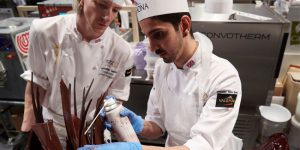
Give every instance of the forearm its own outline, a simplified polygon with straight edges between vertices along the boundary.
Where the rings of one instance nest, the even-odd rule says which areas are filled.
[[[22,131],[26,132],[31,130],[31,125],[35,123],[35,118],[33,110],[32,97],[31,90],[32,86],[30,82],[28,81],[26,85],[24,100],[24,109],[23,120],[21,128],[21,132]],[[38,87],[40,95],[39,100],[42,100],[44,97],[45,90],[44,90],[40,87],[36,85],[34,85]]]
[[[149,121],[144,121],[144,127],[141,133],[139,134],[142,136],[150,139],[154,139],[159,137],[163,135],[163,131],[161,129],[156,123]]]
[[[31,126],[35,121],[34,113],[33,112],[31,92],[31,83],[29,82],[27,82],[25,91],[24,106],[23,120],[21,128],[21,131],[25,131],[26,132],[31,130]]]
[[[143,145],[142,148],[142,150],[189,150],[189,148],[185,146],[181,146],[169,147],[163,147],[151,146],[147,146]]]
[[[163,131],[162,130],[156,123],[149,121],[145,121],[143,130],[140,134],[141,136],[152,139],[157,138],[163,135]],[[189,148],[185,146],[166,147],[150,146],[142,145],[142,150],[189,150]]]

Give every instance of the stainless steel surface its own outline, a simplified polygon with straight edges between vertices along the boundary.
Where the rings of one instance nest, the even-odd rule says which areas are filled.
[[[5,24],[8,26],[2,26],[0,29],[0,34],[12,34],[16,33],[15,34],[20,32],[20,30],[24,30],[22,31],[29,29],[30,25],[32,21],[33,20],[37,18],[33,18],[17,17],[10,17],[12,18],[8,18],[0,21],[0,24]],[[11,27],[14,26],[16,27]],[[12,24],[9,24],[10,23]]]
[[[256,145],[256,139],[258,135],[259,130],[259,124],[260,118],[258,115],[240,114],[236,123],[233,133],[240,138],[243,139],[243,150],[249,150],[253,149]]]
[[[21,21],[16,20],[18,19],[6,19],[0,22],[0,28],[2,29],[15,28],[20,26],[24,23]]]
[[[300,5],[296,6],[298,5],[293,5],[289,7],[289,12],[287,16],[288,19],[294,21],[300,21],[300,12],[299,14],[300,10]]]
[[[24,102],[20,101],[11,101],[11,99],[8,100],[4,99],[0,99],[0,104],[11,105],[17,105],[24,106]]]
[[[6,19],[7,18],[14,17],[14,13],[12,9],[13,8],[0,8],[0,20]]]
[[[200,22],[210,21],[222,23],[249,23],[253,24],[258,23],[262,24],[271,23],[277,23],[275,24],[282,23],[287,23],[288,20],[285,19],[279,15],[270,8],[269,7],[264,5],[246,4],[234,4],[233,7],[233,12],[235,11],[239,11],[255,15],[260,16],[271,18],[271,20],[266,20],[264,21],[242,16],[237,16],[237,20],[230,20],[227,18],[223,19],[222,16],[226,16],[226,14],[214,14],[212,18],[211,16],[207,17],[209,14],[204,12],[204,4],[199,4],[199,3],[194,5],[194,7],[190,7],[190,12],[192,16],[192,21],[202,21]]]
[[[1,20],[0,23],[0,60],[6,70],[6,80],[4,85],[0,89],[0,101],[23,101],[24,97],[25,85],[26,82],[19,76],[26,69],[24,64],[22,55],[18,52],[15,41],[15,35],[21,32],[23,32],[29,29],[31,23],[34,18],[13,17],[3,20]]]

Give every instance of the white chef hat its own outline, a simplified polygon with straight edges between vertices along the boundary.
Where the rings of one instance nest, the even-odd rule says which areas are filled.
[[[112,2],[117,4],[121,6],[127,5],[131,5],[132,4],[131,0],[111,0]],[[77,11],[78,8],[77,8],[80,1],[81,0],[73,0],[73,5],[72,6],[75,11]]]
[[[189,12],[188,4],[187,0],[136,0],[138,21],[140,21],[146,18],[148,18],[154,16],[162,15],[167,14],[185,12]]]

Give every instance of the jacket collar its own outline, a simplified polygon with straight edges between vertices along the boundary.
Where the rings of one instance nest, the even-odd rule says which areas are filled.
[[[202,64],[202,62],[204,55],[203,56],[204,51],[212,53],[213,47],[211,40],[209,39],[204,35],[201,33],[197,32],[195,33],[194,34],[195,40],[199,43],[197,48],[195,52],[191,58],[183,65],[183,70],[188,70],[196,68],[200,65]]]
[[[71,18],[71,26],[70,26],[71,28],[69,30],[72,35],[76,37],[74,38],[80,39],[78,40],[82,40],[82,36],[80,32],[78,31],[76,23],[77,17],[77,15],[76,14],[72,14],[73,16]],[[104,40],[105,35],[108,31],[108,28],[110,27],[108,27],[101,36],[97,38],[90,41],[89,43],[91,44],[95,44],[99,43]]]

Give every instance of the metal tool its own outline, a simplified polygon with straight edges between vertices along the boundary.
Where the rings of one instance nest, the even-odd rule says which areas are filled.
[[[100,114],[100,112],[102,112],[104,108],[104,105],[103,105],[98,114],[98,115],[95,116],[93,120],[89,126],[86,130],[84,134],[85,136],[87,133],[93,125],[95,122],[97,118]]]

